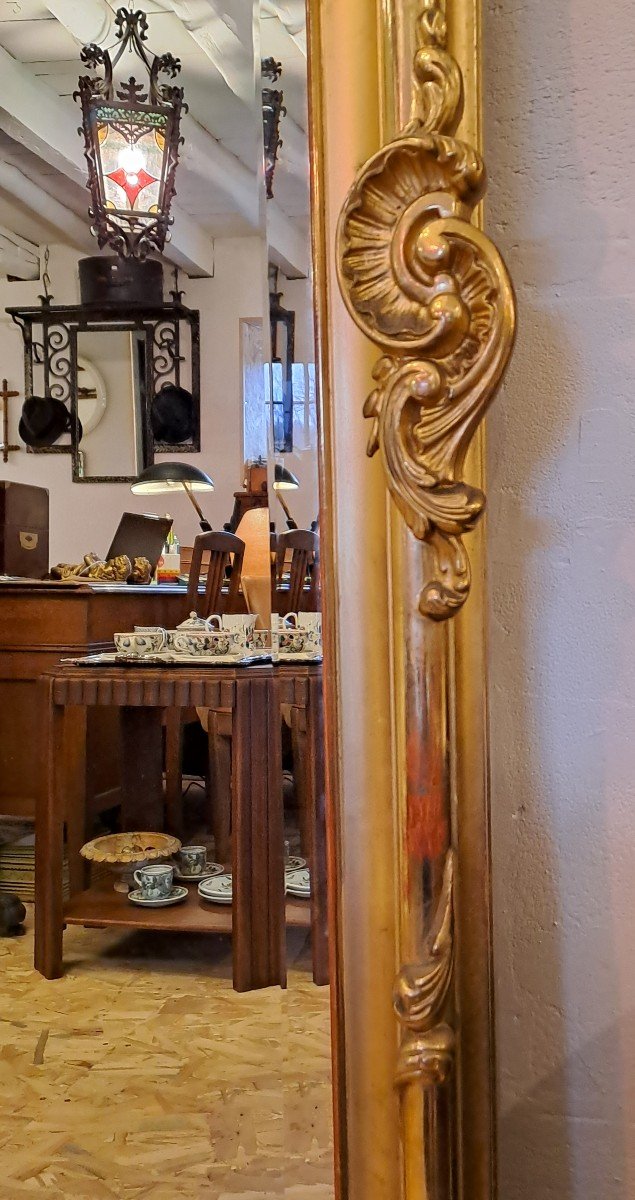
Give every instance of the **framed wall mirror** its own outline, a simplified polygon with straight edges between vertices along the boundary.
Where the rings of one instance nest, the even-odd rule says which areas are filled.
[[[117,328],[73,331],[72,358],[77,364],[76,380],[71,399],[72,409],[79,419],[80,437],[72,437],[74,482],[81,479],[95,482],[112,480],[133,481],[152,460],[146,421],[146,336],[131,326]]]
[[[0,605],[14,605],[12,630],[55,617],[55,628],[19,647],[25,672],[39,653],[37,677],[0,678],[0,699],[15,724],[0,744],[0,812],[35,824],[35,935],[18,945],[8,998],[65,1044],[63,1129],[27,1171],[28,1142],[47,1114],[29,1111],[32,1067],[16,1084],[29,1122],[11,1132],[10,1151],[27,1179],[77,1195],[86,1178],[174,1195],[301,1200],[494,1200],[496,1188],[484,606],[482,419],[503,377],[513,343],[515,301],[505,264],[480,225],[486,175],[480,151],[479,0],[230,0],[224,5],[139,2],[138,10],[57,1],[46,18],[60,59],[47,65],[67,168],[64,187],[83,213],[85,168],[64,63],[104,73],[94,104],[108,101],[106,193],[119,199],[95,224],[102,252],[123,258],[144,230],[172,231],[160,247],[164,262],[185,272],[187,300],[105,324],[70,300],[53,382],[83,429],[52,449],[72,454],[74,490],[59,476],[60,461],[21,455],[22,482],[51,489],[53,562],[75,564],[97,538],[121,563],[120,527],[169,514],[180,544],[173,576],[157,584],[59,572],[35,598],[24,580],[0,581]],[[134,211],[148,168],[164,153],[162,103],[183,113],[169,162],[171,215]],[[197,424],[186,439],[160,437],[152,421],[152,401],[164,383],[192,393]],[[119,97],[106,96],[131,29],[147,76],[148,104],[126,78]],[[35,387],[42,310],[3,302],[26,330],[27,391]],[[1,748],[19,743],[38,699],[41,774]],[[274,64],[276,131],[263,146],[262,60]],[[86,243],[73,221],[57,259],[72,275]],[[43,1096],[60,1093],[42,1036],[35,1054]],[[134,113],[153,154],[118,142],[129,136],[118,106]],[[26,44],[18,85],[41,93]],[[22,113],[37,124],[42,104]]]

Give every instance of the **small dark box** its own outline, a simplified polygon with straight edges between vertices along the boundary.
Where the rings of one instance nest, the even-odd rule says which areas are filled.
[[[0,481],[0,574],[35,579],[43,579],[49,571],[49,494],[47,489],[9,481]]]

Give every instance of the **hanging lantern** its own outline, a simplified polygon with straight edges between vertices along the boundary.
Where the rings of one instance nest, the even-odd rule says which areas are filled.
[[[160,253],[169,237],[170,206],[175,193],[175,177],[181,138],[179,134],[181,111],[186,109],[182,88],[158,81],[162,74],[174,79],[180,71],[180,61],[168,53],[150,57],[145,48],[148,24],[145,12],[119,8],[115,20],[119,45],[113,59],[108,50],[91,43],[81,50],[81,60],[90,70],[103,69],[103,77],[87,76],[80,77],[75,98],[81,101],[91,206],[92,232],[96,235],[100,248],[109,245],[121,256],[142,259],[154,251]],[[148,80],[140,83],[133,76],[116,84],[114,77],[115,69],[126,49],[134,51],[147,71]]]
[[[262,87],[262,102],[266,191],[267,199],[273,199],[273,178],[279,150],[283,143],[279,135],[279,129],[281,116],[285,115],[287,110],[283,103],[283,91],[274,88]],[[282,73],[282,65],[273,58],[269,57],[261,61],[261,67],[262,77],[276,83]]]

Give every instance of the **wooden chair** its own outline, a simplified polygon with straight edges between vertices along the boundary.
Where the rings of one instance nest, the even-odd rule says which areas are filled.
[[[314,611],[319,605],[319,534],[310,530],[294,529],[275,535],[272,539],[272,611],[283,616],[290,612],[305,611]]]
[[[235,535],[227,532],[212,532],[199,535],[195,540],[189,573],[187,597],[188,613],[193,611],[203,618],[215,613],[231,613],[239,611],[240,587],[245,545],[243,541]],[[202,580],[205,584],[204,591],[199,591]],[[227,591],[223,593],[223,585],[227,583]],[[205,565],[206,575],[202,570]]]
[[[240,610],[240,586],[245,545],[243,541],[233,534],[221,531],[202,534],[195,539],[189,574],[187,597],[187,616],[191,611],[204,618],[216,613],[234,613]],[[209,731],[208,797],[211,828],[215,839],[217,857],[225,862],[229,853],[230,788],[231,770],[229,744],[216,729],[216,716],[211,710],[208,715]],[[168,715],[166,725],[166,788],[168,808],[174,833],[180,834],[182,821],[182,764],[183,724],[198,719],[195,710],[173,710]],[[223,712],[222,721],[231,725],[231,715]],[[202,580],[205,590],[199,590]]]

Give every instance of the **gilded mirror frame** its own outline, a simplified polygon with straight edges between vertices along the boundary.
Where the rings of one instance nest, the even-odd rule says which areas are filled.
[[[308,0],[312,154],[313,236],[318,346],[321,375],[321,527],[324,537],[325,718],[330,837],[336,1180],[339,1200],[492,1200],[496,1193],[488,766],[485,658],[484,437],[481,420],[504,374],[514,338],[514,297],[505,265],[480,226],[485,177],[481,151],[480,0]]]

